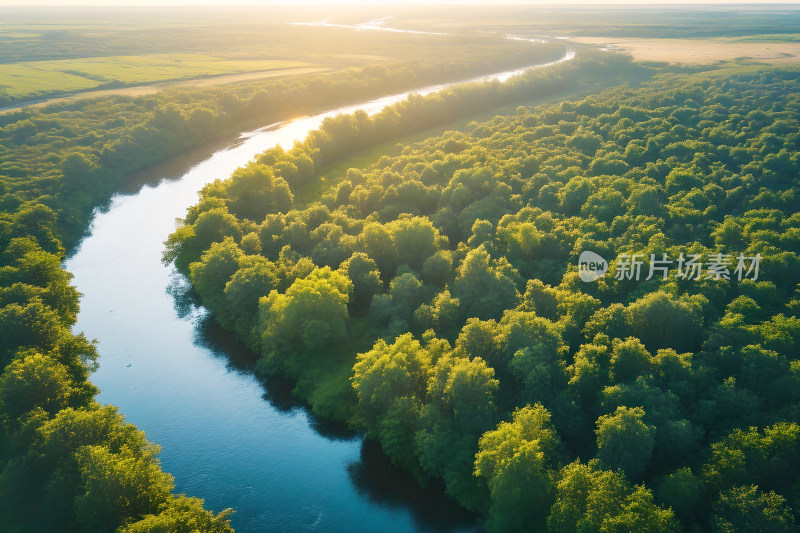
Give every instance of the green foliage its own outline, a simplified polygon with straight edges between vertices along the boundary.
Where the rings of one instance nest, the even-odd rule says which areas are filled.
[[[295,376],[299,375],[304,366],[331,356],[331,352],[335,353],[337,344],[346,340],[349,295],[352,291],[352,282],[342,273],[325,267],[315,269],[305,277],[296,279],[284,294],[274,290],[259,300],[259,309],[254,331],[259,337],[266,363]]]
[[[621,406],[612,414],[603,416],[598,419],[596,432],[597,436],[598,458],[603,466],[614,470],[620,469],[633,481],[641,480],[652,456],[655,443],[655,427],[646,425],[643,421],[646,412],[640,407],[630,408]]]
[[[24,304],[10,303],[0,310],[0,346],[6,348],[0,359],[4,366],[9,362],[13,353],[22,348],[39,348],[46,352],[55,350],[66,331],[61,322],[58,312],[45,304],[39,299],[34,297]]]
[[[52,358],[38,354],[33,353],[28,355],[20,355],[11,362],[0,376],[0,404],[4,413],[11,418],[15,419],[34,409],[39,408],[50,414],[54,413],[67,406],[72,392],[71,382],[67,369]]]
[[[618,383],[622,383],[636,380],[638,377],[650,374],[652,370],[652,357],[642,343],[635,337],[630,337],[624,341],[618,341],[614,342],[610,362],[612,380]]]
[[[562,469],[557,487],[557,498],[547,519],[547,530],[551,532],[621,532],[625,531],[670,532],[678,531],[678,525],[670,509],[663,509],[652,502],[652,493],[641,486],[632,486],[621,474],[600,469],[596,462],[590,462],[587,466],[576,461]]]
[[[224,292],[232,277],[238,272],[243,253],[238,247],[231,237],[227,237],[224,241],[213,243],[209,249],[202,254],[201,261],[190,264],[190,279],[206,305],[228,310],[228,301]],[[230,311],[225,316],[230,317]]]
[[[796,531],[795,519],[784,498],[772,492],[764,493],[758,490],[756,486],[736,486],[723,493],[714,507],[712,529],[715,533],[754,532],[776,533]]]
[[[80,405],[65,407],[64,386],[52,388],[53,379],[41,374],[46,372],[70,384],[62,367],[40,355],[30,355],[12,362],[3,374],[3,413],[13,415],[20,402],[9,404],[10,392],[20,395],[25,384],[19,371],[27,367],[37,370],[44,379],[35,389],[28,381],[27,401],[39,404],[26,415],[18,418],[23,422],[3,449],[7,462],[0,476],[0,487],[4,494],[2,516],[6,524],[16,524],[19,513],[25,514],[25,524],[32,530],[87,531],[110,531],[151,514],[180,523],[202,519],[225,526],[225,512],[217,518],[202,509],[201,501],[182,503],[182,497],[172,496],[172,476],[162,472],[156,457],[159,448],[146,441],[143,433],[124,421],[115,408],[94,403],[89,395],[67,400]]]
[[[216,515],[203,508],[203,500],[196,498],[180,496],[171,501],[166,509],[157,514],[148,515],[136,522],[122,527],[117,531],[121,533],[193,533],[199,531],[210,533],[230,533],[234,531],[230,525],[229,516],[234,512],[230,509],[223,511]]]
[[[287,183],[283,178],[275,176],[271,168],[265,165],[251,162],[248,166],[237,169],[231,177],[226,188],[228,199],[227,204],[232,214],[244,219],[259,221],[263,220],[267,214],[289,210],[293,205],[293,196]]]
[[[688,524],[694,523],[703,505],[703,482],[694,476],[690,468],[681,468],[655,482],[656,501],[665,507],[671,508],[682,522]]]
[[[697,297],[692,301],[684,302],[665,292],[656,291],[630,304],[627,309],[627,320],[631,333],[642,341],[651,350],[670,347],[680,351],[686,351],[697,347],[702,333],[702,305],[697,303]]]
[[[82,494],[76,498],[75,507],[78,523],[87,531],[107,531],[116,527],[128,516],[138,517],[155,511],[168,500],[173,484],[172,476],[161,471],[157,462],[148,457],[137,457],[127,453],[115,454],[100,446],[81,447],[76,453],[75,457],[80,473]]]
[[[492,499],[487,526],[491,531],[527,531],[533,526],[543,527],[546,515],[555,498],[555,473],[552,469],[555,464],[560,445],[560,438],[550,422],[550,413],[539,404],[514,411],[512,422],[501,422],[495,430],[486,432],[479,441],[479,451],[475,458],[475,473],[487,479]]]
[[[374,295],[380,293],[382,287],[380,275],[376,262],[363,252],[356,252],[347,260],[341,264],[341,268],[353,284],[353,294],[350,303],[350,309],[353,314],[358,314],[364,310],[371,300]]]
[[[257,311],[260,298],[267,295],[273,290],[278,288],[280,283],[280,273],[275,264],[258,255],[248,255],[243,257],[236,255],[238,268],[224,285],[224,295],[231,310],[231,316],[236,319],[236,330],[245,336],[251,331],[252,323]]]
[[[98,390],[87,380],[97,355],[93,343],[70,331],[78,316],[78,295],[60,264],[88,225],[93,209],[107,201],[126,175],[206,142],[227,139],[243,128],[277,122],[331,106],[410,88],[561,57],[563,45],[539,46],[476,36],[474,54],[464,54],[466,39],[437,39],[435,60],[400,54],[392,35],[353,40],[394,43],[373,49],[391,60],[380,66],[207,89],[180,89],[137,97],[115,96],[22,109],[3,114],[0,123],[0,353],[0,522],[11,530],[106,531],[230,531],[227,511],[216,516],[202,509],[202,501],[172,495],[172,478],[160,470],[155,448],[111,407],[101,407],[91,399]],[[392,111],[379,116],[329,119],[314,142],[266,153],[227,182],[209,183],[199,204],[187,214],[186,223],[168,241],[166,258],[189,276],[205,304],[277,368],[302,378],[298,391],[342,418],[355,413],[356,396],[346,379],[356,353],[374,344],[371,316],[354,328],[350,317],[366,316],[374,297],[385,295],[396,278],[397,297],[410,325],[420,304],[431,305],[433,325],[454,338],[464,321],[458,299],[449,296],[448,286],[462,257],[448,248],[448,237],[430,217],[438,207],[438,188],[417,179],[393,183],[385,195],[353,173],[353,189],[339,188],[342,198],[353,203],[350,217],[325,201],[308,210],[294,208],[299,188],[317,186],[318,170],[355,147],[382,142],[394,133],[397,115]],[[495,425],[499,413],[493,399],[498,387],[493,368],[477,358],[450,357],[448,366],[438,366],[446,341],[430,341],[431,364],[449,378],[435,397],[428,396],[426,381],[419,398],[399,398],[378,425],[381,440],[408,469],[418,463],[416,430],[443,431],[458,447],[451,461],[436,462],[450,481],[451,492],[479,507],[486,489],[470,475],[480,433]],[[544,93],[558,89],[558,80],[533,80],[485,98],[480,89],[452,93],[455,103],[435,98],[404,103],[404,133],[448,122],[464,104],[485,109],[514,100],[534,85]],[[102,38],[92,44],[72,32],[57,33],[0,51],[7,60],[74,58],[103,40],[99,55],[113,54],[123,44]],[[145,48],[160,40],[136,38],[142,54],[164,51]],[[513,268],[497,260],[492,268],[513,280]],[[350,63],[343,56],[330,64],[335,70]],[[501,186],[490,201],[497,203],[508,190]],[[12,101],[0,86],[0,104]],[[473,226],[468,216],[454,225]],[[495,204],[474,205],[476,213]],[[430,473],[417,467],[421,480]],[[457,142],[447,148],[457,154]],[[387,180],[401,176],[393,170]]]
[[[749,483],[755,483],[764,488],[772,489],[788,496],[793,493],[795,480],[800,471],[800,460],[797,456],[797,450],[800,445],[800,426],[796,423],[780,422],[761,431],[753,427],[746,430],[736,429],[720,441],[711,445],[711,454],[703,473],[710,486],[718,490],[727,487]]]
[[[637,68],[611,56],[586,55],[543,74],[529,74],[503,87],[467,87],[436,97],[414,97],[372,117],[362,113],[331,119],[290,151],[269,150],[257,161],[286,183],[296,200],[293,206],[267,206],[252,220],[231,207],[230,181],[211,185],[170,240],[166,258],[184,269],[221,245],[276,274],[248,332],[239,333],[261,352],[260,371],[287,373],[316,410],[335,411],[380,442],[390,459],[423,481],[440,476],[450,496],[484,516],[493,532],[546,527],[553,531],[677,531],[682,527],[705,530],[723,522],[741,523],[762,500],[779,518],[797,514],[795,421],[800,403],[798,261],[800,226],[795,190],[798,112],[797,70],[760,67],[693,74],[661,74],[639,87],[620,87],[580,100],[525,108],[403,147],[354,169],[340,163],[347,155],[451,118],[467,105],[473,110],[593,77],[594,67],[635,74]],[[676,263],[665,273],[649,271],[649,257],[731,254],[729,277],[694,279],[678,276]],[[575,265],[585,249],[611,260],[612,271],[592,284],[580,281]],[[246,324],[253,298],[211,302],[219,321]],[[644,257],[640,280],[617,279],[614,258],[624,253]],[[737,279],[735,257],[761,255],[759,279]],[[196,226],[206,212],[216,221],[199,247]],[[251,276],[240,256],[237,270],[216,286]],[[297,178],[290,166],[306,156],[309,175]],[[740,498],[729,491],[754,485],[760,493]],[[318,393],[330,386],[337,395]]]
[[[483,319],[499,318],[503,310],[515,307],[519,296],[512,278],[503,271],[502,266],[496,262],[492,264],[489,255],[482,246],[469,252],[461,263],[453,285],[453,293],[460,301],[467,317]]]

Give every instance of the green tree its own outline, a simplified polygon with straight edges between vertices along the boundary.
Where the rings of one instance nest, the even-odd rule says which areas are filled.
[[[592,461],[587,466],[577,461],[561,469],[560,479],[557,483],[556,500],[547,519],[547,530],[554,533],[570,533],[611,532],[620,533],[632,531],[654,533],[677,532],[679,528],[671,510],[662,508],[652,503],[652,495],[650,491],[641,486],[633,487],[621,474],[600,469],[596,461]]]
[[[366,254],[362,252],[356,252],[349,259],[342,263],[340,267],[347,275],[353,284],[353,294],[350,300],[350,310],[355,314],[359,314],[366,310],[373,296],[381,291],[382,287],[380,272],[375,261],[374,261]]]
[[[433,255],[426,259],[422,268],[422,278],[426,284],[431,284],[439,287],[443,287],[447,283],[451,281],[453,276],[451,254],[445,250],[439,250]]]
[[[614,382],[620,383],[632,381],[641,376],[646,376],[650,375],[653,366],[652,357],[643,344],[636,337],[630,337],[623,341],[615,340],[610,360],[611,376]]]
[[[0,408],[13,420],[35,408],[40,408],[52,414],[67,406],[73,391],[69,374],[66,368],[51,358],[34,352],[28,353],[22,352],[16,356],[0,375]]]
[[[558,325],[537,316],[534,312],[510,311],[505,313],[500,323],[497,339],[503,352],[501,364],[522,384],[525,397],[531,402],[541,401],[547,404],[567,382],[566,372],[559,353],[562,343]]]
[[[613,414],[601,416],[597,422],[597,433],[598,458],[605,467],[613,469],[621,469],[631,480],[638,481],[642,479],[652,456],[655,443],[655,427],[644,423],[645,411],[640,407],[631,408],[620,405]]]
[[[504,310],[515,307],[519,296],[513,280],[491,263],[489,255],[482,246],[469,252],[462,262],[458,269],[458,274],[454,283],[452,292],[461,302],[462,308],[468,318],[476,317],[480,319],[499,318]]]
[[[423,405],[426,401],[428,381],[432,371],[432,361],[441,355],[441,350],[446,350],[450,347],[434,342],[423,345],[409,333],[398,337],[391,345],[380,339],[369,352],[358,354],[351,381],[357,395],[360,413],[364,419],[370,434],[378,438],[390,459],[396,464],[402,465],[419,475],[415,452],[414,437]]]
[[[214,310],[216,318],[220,323],[229,327],[233,326],[233,311],[225,292],[226,287],[239,269],[241,260],[245,257],[232,238],[228,237],[223,242],[212,244],[208,250],[203,253],[201,260],[190,265],[190,278],[195,288],[208,308]]]
[[[422,303],[424,295],[423,286],[415,274],[407,272],[393,278],[390,284],[390,294],[393,311],[393,319],[409,320],[414,310]]]
[[[274,289],[279,287],[280,281],[278,268],[274,263],[260,256],[241,256],[236,258],[238,268],[224,286],[224,295],[229,303],[228,307],[235,318],[237,331],[244,336],[249,335],[258,307],[259,298],[266,296]]]
[[[433,321],[437,332],[449,339],[452,339],[458,331],[458,327],[462,324],[460,301],[456,298],[453,298],[448,290],[444,290],[436,295],[431,303],[431,309]]]
[[[539,404],[514,410],[512,422],[501,422],[495,430],[486,432],[480,439],[479,450],[475,458],[475,474],[487,478],[492,500],[487,525],[489,531],[527,531],[534,527],[543,527],[550,507],[555,499],[555,474],[552,469],[556,462],[561,440],[550,422],[550,413]]]
[[[23,304],[11,303],[0,310],[0,363],[0,367],[4,367],[10,360],[16,350],[23,347],[37,349],[45,353],[53,351],[68,334],[57,311],[43,304],[39,298],[33,297],[30,301]]]
[[[704,501],[703,482],[694,475],[689,467],[683,467],[657,480],[655,487],[656,500],[664,506],[673,510],[678,518],[685,524],[695,524]]]
[[[773,492],[765,493],[759,490],[757,486],[735,486],[722,493],[714,506],[712,521],[712,531],[716,533],[789,533],[797,530],[795,519],[790,508],[783,497]]]
[[[486,486],[472,475],[479,436],[497,423],[497,407],[495,400],[499,383],[494,376],[494,370],[478,357],[472,360],[447,354],[438,358],[428,384],[428,401],[420,418],[420,429],[414,437],[420,463],[430,474],[444,477],[447,493],[462,505],[473,510],[485,509],[488,499]]]
[[[627,320],[631,334],[639,338],[649,350],[655,350],[661,348],[673,348],[679,351],[690,351],[698,347],[702,334],[702,308],[704,297],[688,299],[679,299],[663,291],[657,291],[644,296],[626,308]]]
[[[93,175],[98,169],[97,164],[85,155],[78,152],[73,152],[64,157],[61,165],[62,175],[62,187],[66,193],[73,193],[80,192],[84,189],[92,184],[94,176]]]
[[[296,279],[283,295],[274,289],[267,297],[260,299],[257,326],[261,341],[262,351],[269,363],[288,370],[295,376],[310,357],[318,358],[346,338],[349,294],[352,290],[352,282],[342,273],[324,267],[315,269],[307,277]]]
[[[420,270],[425,260],[437,251],[437,244],[438,232],[434,227],[430,220],[424,217],[414,217],[394,221],[389,226],[396,249],[399,263],[405,263],[416,270]]]
[[[194,533],[200,531],[208,533],[233,533],[229,518],[233,513],[233,509],[227,509],[215,515],[211,512],[204,509],[202,499],[180,496],[170,500],[167,508],[157,514],[150,514],[138,521],[121,527],[118,533]]]
[[[236,215],[260,223],[270,213],[289,211],[293,204],[293,195],[287,182],[281,177],[276,177],[270,167],[262,164],[251,163],[244,167],[241,167],[234,172],[227,183],[226,188],[229,199],[229,210]]]
[[[725,438],[711,445],[711,455],[703,471],[703,475],[706,481],[718,491],[733,485],[743,485],[756,484],[765,489],[771,489],[787,495],[792,489],[797,476],[800,472],[800,459],[795,452],[800,444],[800,425],[793,422],[780,422],[760,430],[754,426],[746,430],[734,429]]]
[[[394,240],[394,234],[387,227],[376,222],[370,222],[365,224],[361,232],[358,237],[358,241],[364,252],[375,261],[379,268],[381,273],[385,276],[391,277],[397,267],[398,253]]]
[[[116,529],[127,519],[132,518],[136,519],[157,512],[167,502],[173,487],[173,477],[161,471],[159,464],[153,457],[147,455],[138,457],[126,451],[116,454],[101,446],[87,446],[79,449],[76,453],[76,460],[80,469],[82,493],[75,500],[75,510],[78,522],[87,531],[107,531]]]

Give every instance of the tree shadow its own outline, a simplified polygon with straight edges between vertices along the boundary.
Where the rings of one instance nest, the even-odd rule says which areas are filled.
[[[195,292],[188,279],[182,274],[173,268],[169,275],[169,281],[166,290],[167,294],[172,297],[173,303],[173,307],[179,319],[185,319],[190,316],[205,311],[200,300],[199,295]]]
[[[476,515],[460,507],[444,493],[444,483],[439,479],[433,479],[427,487],[422,488],[411,474],[392,465],[377,443],[365,439],[362,443],[359,461],[351,463],[347,466],[349,476],[359,494],[368,498],[370,502],[383,507],[395,509],[404,509],[409,512],[418,531],[443,532],[462,531],[483,532]]]
[[[469,531],[482,532],[476,516],[460,507],[445,495],[442,480],[434,480],[428,487],[422,488],[410,474],[393,466],[376,443],[365,439],[362,431],[355,431],[343,423],[315,416],[307,404],[293,394],[295,384],[290,380],[277,376],[263,377],[257,375],[255,369],[258,356],[240,341],[233,333],[222,328],[204,308],[186,278],[175,271],[167,291],[173,298],[176,313],[183,319],[196,315],[194,343],[209,351],[214,357],[224,360],[227,370],[257,377],[263,387],[263,399],[278,412],[286,414],[300,411],[304,414],[314,432],[330,440],[362,440],[360,459],[347,465],[348,476],[359,494],[375,505],[396,510],[403,510],[409,513],[417,530],[435,532]]]

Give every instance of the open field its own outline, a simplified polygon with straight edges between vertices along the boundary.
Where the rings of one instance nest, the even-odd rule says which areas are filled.
[[[26,101],[18,104],[0,108],[0,114],[11,112],[22,107],[41,107],[55,103],[63,103],[85,98],[99,98],[109,96],[128,96],[133,97],[154,94],[167,88],[184,86],[189,84],[193,87],[209,87],[231,83],[262,80],[273,78],[289,77],[328,71],[330,69],[319,67],[298,67],[251,72],[180,80],[108,89],[90,90],[82,91],[62,97],[54,97],[32,102]]]
[[[684,64],[712,64],[717,62],[743,59],[774,64],[800,64],[800,42],[741,42],[717,40],[655,38],[651,39],[639,38],[597,37],[572,37],[570,41],[601,46],[630,53],[637,60]]]
[[[336,70],[402,61],[415,61],[421,57],[449,58],[455,66],[476,50],[489,61],[524,55],[529,49],[528,43],[506,41],[503,35],[478,34],[462,35],[416,34],[370,31],[355,31],[346,27],[323,27],[292,24],[305,21],[309,14],[302,10],[236,12],[205,10],[192,14],[162,9],[156,19],[148,12],[134,9],[116,10],[82,10],[44,12],[31,9],[9,9],[0,22],[0,109],[16,104],[96,90],[114,89],[136,87],[134,94],[153,92],[151,85],[178,81],[198,87],[273,77],[270,72],[292,75],[299,69],[310,68]],[[228,76],[241,76],[219,80]]]
[[[607,45],[633,54],[639,60],[689,64],[707,64],[746,57],[778,64],[800,62],[800,11],[790,9],[755,11],[740,10],[722,11],[704,7],[613,9],[506,8],[490,9],[476,6],[462,9],[377,7],[313,11],[294,8],[266,9],[208,9],[190,13],[162,8],[154,19],[148,11],[129,8],[113,10],[61,10],[9,9],[0,23],[0,108],[19,103],[97,90],[114,90],[113,94],[143,94],[154,92],[154,84],[179,82],[201,86],[271,77],[261,74],[303,68],[343,69],[430,56],[459,58],[466,47],[477,45],[488,53],[513,46],[499,41],[506,35],[559,37],[594,45]],[[355,31],[369,21],[381,21],[369,27],[379,29],[384,20],[392,29],[407,29],[413,32]]]
[[[305,62],[278,60],[264,60],[238,61],[209,56],[188,54],[154,54],[150,55],[95,57],[81,59],[71,59],[4,64],[0,66],[0,84],[11,98],[22,98],[44,93],[86,90],[114,83],[123,84],[171,81],[213,76],[292,69],[312,66]]]

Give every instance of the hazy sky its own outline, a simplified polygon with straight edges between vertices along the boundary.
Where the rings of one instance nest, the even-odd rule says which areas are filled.
[[[590,0],[561,0],[557,2],[550,0],[502,0],[498,2],[483,0],[299,0],[293,1],[279,0],[118,0],[0,0],[0,6],[60,6],[81,5],[104,6],[149,6],[230,5],[320,5],[325,6],[348,5],[433,5],[456,4],[495,4],[540,5],[585,4],[595,5],[614,4],[662,5],[667,4],[756,4],[760,5],[773,4],[794,4],[800,6],[800,0],[773,0],[769,1],[737,0],[703,0],[699,3],[694,0],[674,0],[666,2],[662,0],[616,0],[612,1]]]

